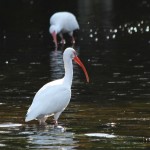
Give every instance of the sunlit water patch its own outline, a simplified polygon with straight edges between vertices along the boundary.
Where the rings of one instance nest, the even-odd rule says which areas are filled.
[[[22,124],[12,123],[2,123],[4,124],[0,124],[0,128],[9,128],[18,127],[22,126]]]
[[[116,136],[111,134],[101,133],[88,133],[84,135],[91,137],[95,137],[106,138],[114,138],[118,136]]]

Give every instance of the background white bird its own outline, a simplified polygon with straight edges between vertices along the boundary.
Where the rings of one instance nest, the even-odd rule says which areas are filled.
[[[73,76],[73,70],[72,59],[78,64],[80,65],[84,72],[88,83],[89,81],[89,77],[85,67],[78,57],[77,58],[76,51],[72,48],[68,48],[64,51],[63,55],[64,65],[65,70],[65,74],[63,78],[50,82],[46,84],[37,92],[29,109],[28,109],[25,121],[27,122],[31,120],[38,119],[40,125],[41,124],[45,124],[47,117],[54,115],[54,121],[55,125],[57,125],[57,121],[60,115],[64,110],[67,106],[70,100],[71,96],[71,88]]]
[[[58,12],[54,14],[50,17],[50,26],[49,31],[53,38],[56,48],[58,47],[57,39],[57,35],[58,33],[61,38],[63,45],[65,41],[63,37],[63,33],[68,33],[72,38],[72,43],[75,43],[75,40],[73,35],[73,31],[79,29],[79,25],[76,18],[72,13],[68,12]]]

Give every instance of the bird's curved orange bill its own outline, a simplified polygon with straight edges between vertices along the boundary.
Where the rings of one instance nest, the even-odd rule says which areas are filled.
[[[76,55],[73,60],[82,68],[85,74],[87,82],[89,82],[89,77],[87,71],[85,67],[81,61]]]
[[[58,44],[57,41],[57,37],[56,32],[53,32],[52,34],[53,40],[55,44],[55,45],[57,49]]]

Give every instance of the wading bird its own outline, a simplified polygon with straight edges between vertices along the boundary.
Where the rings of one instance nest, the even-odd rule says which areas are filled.
[[[58,46],[57,39],[57,35],[58,33],[61,38],[63,45],[65,42],[65,41],[63,37],[64,32],[65,33],[68,33],[72,38],[72,43],[75,43],[75,40],[73,35],[73,31],[79,29],[79,25],[77,21],[75,16],[72,13],[68,12],[58,12],[54,14],[50,17],[50,26],[49,31],[53,38],[53,40],[55,44],[56,50]]]
[[[71,88],[73,76],[73,67],[72,60],[74,60],[83,70],[85,74],[88,83],[89,81],[89,77],[87,72],[86,69],[81,61],[78,57],[75,50],[72,48],[66,48],[63,54],[63,58],[64,64],[65,74],[63,78],[48,83],[43,86],[36,94],[31,105],[28,110],[27,113],[25,120],[27,122],[36,119],[38,120],[40,125],[46,124],[45,122],[48,117],[54,115],[54,125],[58,126],[57,125],[57,121],[61,113],[62,113],[69,103],[71,96]]]

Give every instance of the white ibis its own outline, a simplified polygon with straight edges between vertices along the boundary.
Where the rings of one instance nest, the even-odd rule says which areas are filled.
[[[57,125],[57,121],[61,113],[62,113],[69,103],[71,96],[71,88],[73,76],[73,67],[72,60],[74,60],[83,70],[85,74],[88,83],[89,81],[89,77],[85,67],[84,66],[80,59],[77,57],[76,52],[73,48],[66,48],[63,54],[63,58],[64,64],[65,74],[63,78],[50,82],[46,84],[37,92],[29,109],[28,109],[25,121],[27,122],[32,120],[37,119],[39,122],[39,124],[45,124],[47,117],[54,115],[54,121],[55,125]]]
[[[75,16],[72,13],[68,12],[58,12],[54,14],[53,14],[50,19],[50,23],[51,25],[49,29],[49,31],[53,38],[56,48],[57,48],[57,35],[58,33],[61,38],[63,44],[64,44],[64,40],[65,41],[63,37],[63,33],[68,33],[72,38],[72,43],[75,43],[75,40],[73,36],[73,31],[79,29],[79,25],[77,21]]]

